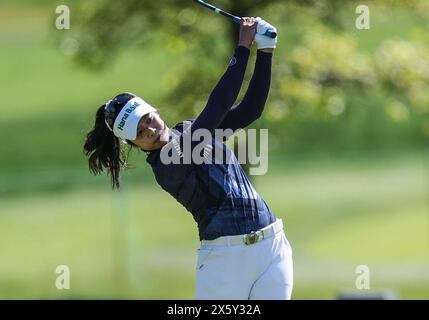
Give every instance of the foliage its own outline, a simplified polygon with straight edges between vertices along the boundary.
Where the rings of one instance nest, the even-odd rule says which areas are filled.
[[[370,118],[376,118],[380,126],[372,134],[389,137],[396,130],[404,130],[404,143],[408,144],[406,137],[412,136],[416,143],[423,143],[429,135],[429,66],[429,45],[422,40],[396,39],[394,35],[386,36],[373,51],[366,52],[359,48],[358,37],[348,26],[356,17],[353,5],[338,1],[256,1],[240,0],[216,4],[238,15],[263,15],[280,28],[279,45],[275,54],[271,95],[268,105],[259,126],[268,126],[280,141],[286,143],[291,140],[283,138],[295,134],[292,139],[308,138],[308,131],[318,128],[309,136],[331,136],[330,143],[345,146],[338,137],[345,136],[355,139],[348,142],[357,145],[366,145],[364,132],[373,130]],[[130,0],[114,4],[101,0],[94,2],[86,2],[80,7],[82,28],[78,36],[82,47],[74,59],[86,65],[101,67],[120,49],[124,50],[130,44],[149,46],[155,42],[178,57],[178,67],[174,74],[168,74],[163,81],[168,93],[164,101],[167,118],[179,121],[183,117],[193,117],[203,106],[208,94],[223,71],[219,66],[226,66],[226,62],[237,37],[237,26],[213,17],[192,2],[166,1],[161,7],[153,3]],[[423,5],[422,1],[408,1],[401,4],[390,1],[368,2],[375,14],[372,19],[376,19],[377,11],[394,11],[397,7],[418,16]],[[301,131],[287,130],[303,122],[318,124],[311,127],[307,126]],[[362,120],[357,124],[355,117]]]

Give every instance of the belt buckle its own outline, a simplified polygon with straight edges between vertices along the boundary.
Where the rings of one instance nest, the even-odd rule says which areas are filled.
[[[250,232],[252,233],[246,235],[244,239],[244,243],[247,245],[251,245],[257,242],[258,241],[260,236],[254,231]]]

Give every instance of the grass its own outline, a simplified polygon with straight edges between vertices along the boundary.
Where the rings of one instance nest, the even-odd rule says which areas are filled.
[[[144,184],[126,184],[122,193],[112,193],[107,185],[68,190],[54,193],[47,192],[4,198],[0,205],[0,231],[3,240],[0,245],[0,298],[128,298],[151,299],[193,299],[194,268],[198,238],[193,218],[177,202],[151,182]],[[286,231],[294,250],[295,278],[294,298],[299,299],[334,299],[339,292],[354,288],[356,266],[363,264],[371,268],[371,290],[394,289],[402,299],[429,298],[429,260],[427,184],[424,178],[428,171],[424,164],[409,158],[405,162],[403,158],[399,161],[358,165],[336,163],[336,168],[320,165],[304,165],[300,168],[279,170],[273,166],[267,175],[256,180],[256,188],[277,215],[283,218],[286,224]],[[55,290],[55,267],[61,264],[67,264],[71,270],[71,291]]]
[[[363,261],[368,258],[375,263],[379,260],[386,262],[391,261],[392,263],[402,259],[406,261],[419,263],[427,261],[429,257],[428,218],[427,207],[412,206],[410,203],[398,209],[389,210],[389,218],[387,221],[384,215],[380,215],[376,212],[368,213],[370,216],[364,218],[357,216],[345,222],[329,226],[324,231],[319,237],[317,243],[312,243],[310,250],[320,257],[331,258],[334,252],[338,254],[338,251],[342,253],[341,258],[354,262]],[[422,255],[421,252],[428,252],[427,256]],[[385,237],[385,235],[397,235],[395,236]],[[359,242],[352,241],[360,238]],[[413,243],[412,247],[409,243]]]

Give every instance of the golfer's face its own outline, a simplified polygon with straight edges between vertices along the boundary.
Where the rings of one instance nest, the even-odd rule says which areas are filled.
[[[137,136],[136,140],[132,141],[136,145],[141,148],[148,151],[152,150],[156,150],[160,148],[168,142],[168,129],[164,122],[156,112],[151,112],[140,119],[140,121],[137,130]]]

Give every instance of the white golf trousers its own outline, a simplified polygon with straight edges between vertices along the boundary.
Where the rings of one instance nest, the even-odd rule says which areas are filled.
[[[279,218],[271,227],[276,223],[276,227],[281,226],[280,231],[277,227],[276,232],[253,244],[245,244],[242,240],[244,236],[230,236],[218,238],[213,241],[203,241],[198,252],[196,271],[196,299],[201,300],[287,300],[291,298],[293,283],[293,273],[292,250],[283,230],[282,222]]]

